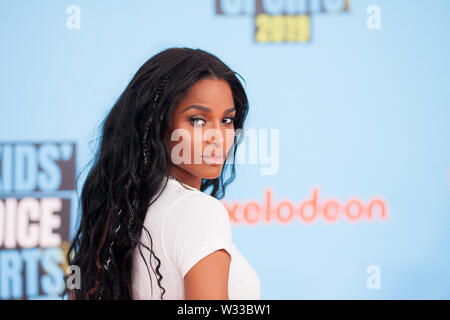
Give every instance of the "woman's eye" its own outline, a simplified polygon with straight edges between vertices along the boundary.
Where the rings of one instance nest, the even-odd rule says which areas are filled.
[[[191,121],[191,123],[195,126],[202,126],[202,124],[196,121],[199,120],[205,122],[205,120],[201,118],[193,118],[189,120]]]
[[[234,121],[234,117],[228,117],[224,119],[228,119],[230,121],[226,124],[232,124]]]
[[[190,121],[194,126],[199,127],[197,126],[202,126],[206,124],[206,120],[205,120],[201,118],[191,118]],[[233,124],[234,120],[234,117],[227,117],[225,121],[229,121],[225,123],[227,124]]]

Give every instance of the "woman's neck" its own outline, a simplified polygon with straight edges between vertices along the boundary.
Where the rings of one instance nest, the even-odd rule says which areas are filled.
[[[201,184],[202,179],[177,169],[172,169],[169,175],[169,176],[184,184],[197,190],[200,190]]]

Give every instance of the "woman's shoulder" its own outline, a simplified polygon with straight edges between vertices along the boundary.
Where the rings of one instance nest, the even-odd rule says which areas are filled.
[[[187,211],[193,211],[196,209],[208,209],[208,211],[217,210],[222,212],[226,209],[222,202],[216,198],[206,193],[200,191],[194,190],[189,190],[184,188],[176,182],[173,182],[168,185],[170,188],[170,193],[172,197],[171,205],[169,209],[183,209]]]
[[[170,209],[175,211],[188,212],[191,214],[195,214],[199,215],[216,213],[214,214],[225,214],[227,211],[225,207],[221,201],[217,199],[210,195],[200,191],[185,190],[176,201],[172,204]]]
[[[168,193],[166,208],[163,220],[166,220],[166,224],[199,223],[212,223],[229,224],[229,217],[227,209],[221,201],[206,193],[199,191],[185,189],[172,184]]]

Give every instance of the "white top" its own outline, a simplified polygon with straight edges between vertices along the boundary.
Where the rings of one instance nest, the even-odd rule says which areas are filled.
[[[149,207],[144,223],[152,238],[153,250],[160,263],[159,271],[162,275],[161,285],[166,289],[163,300],[185,300],[184,283],[184,276],[200,260],[216,250],[223,249],[227,250],[231,257],[228,285],[228,295],[230,300],[247,300],[260,299],[260,282],[258,276],[252,267],[237,249],[232,241],[232,234],[228,211],[220,200],[198,190],[187,190],[178,181],[169,179],[166,188],[155,202]],[[158,262],[153,255],[150,263],[150,252],[141,246],[142,253],[148,266],[148,271],[145,263],[137,247],[134,253],[133,282],[133,299],[149,299],[156,300],[161,299],[162,290],[158,285],[156,276],[152,269],[156,270]],[[150,248],[150,240],[146,232],[142,230],[140,241]]]

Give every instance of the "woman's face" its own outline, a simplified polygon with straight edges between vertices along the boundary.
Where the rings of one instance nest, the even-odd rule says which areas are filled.
[[[221,173],[223,164],[234,141],[234,128],[233,119],[236,113],[231,88],[226,80],[212,79],[202,79],[192,86],[184,98],[182,98],[175,110],[167,141],[173,165],[171,175],[192,186],[200,189],[201,179],[216,179]]]

